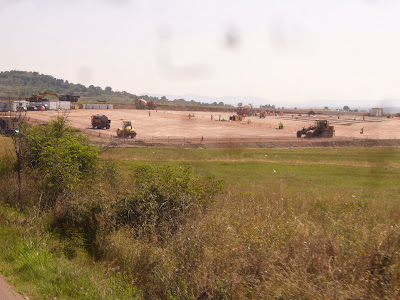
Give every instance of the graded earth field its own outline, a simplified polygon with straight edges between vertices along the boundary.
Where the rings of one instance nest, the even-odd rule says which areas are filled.
[[[73,110],[65,112],[50,111],[38,112],[27,112],[28,122],[39,123],[47,123],[58,115],[65,115],[70,122],[71,126],[75,127],[90,135],[99,137],[104,140],[109,140],[116,135],[116,130],[121,124],[121,120],[131,120],[137,134],[137,139],[162,138],[176,138],[199,139],[203,137],[204,141],[212,139],[243,138],[280,138],[296,140],[296,131],[313,124],[316,119],[327,119],[335,128],[335,136],[332,140],[343,139],[400,139],[400,133],[399,129],[400,122],[399,118],[390,119],[382,117],[366,117],[364,122],[361,116],[345,115],[339,116],[335,115],[303,116],[290,114],[279,116],[267,116],[266,118],[248,117],[241,121],[229,121],[230,113],[216,112],[160,111],[135,110],[125,109],[117,109],[113,110]],[[112,120],[110,130],[99,130],[91,128],[91,117],[95,114],[104,114]],[[284,126],[283,130],[278,129],[278,122],[282,122]],[[364,134],[360,134],[361,127],[364,127]]]

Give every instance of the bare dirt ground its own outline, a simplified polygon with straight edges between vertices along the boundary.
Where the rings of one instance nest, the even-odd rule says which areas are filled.
[[[0,299],[3,300],[20,300],[29,299],[25,297],[24,297],[16,292],[14,290],[4,279],[0,274]]]
[[[269,116],[265,118],[253,117],[247,117],[242,121],[229,121],[229,117],[232,113],[225,112],[173,111],[152,111],[142,110],[126,109],[104,110],[86,110],[72,110],[65,113],[71,125],[92,136],[93,141],[100,141],[104,142],[112,140],[116,141],[116,130],[121,124],[121,120],[131,120],[137,134],[136,140],[148,141],[153,140],[162,141],[177,139],[196,140],[206,143],[211,141],[216,142],[231,139],[243,139],[265,141],[269,139],[276,141],[282,140],[295,142],[303,139],[296,138],[296,131],[313,124],[316,119],[328,119],[330,124],[335,126],[335,137],[327,140],[331,142],[355,140],[400,140],[400,118],[389,119],[384,117],[366,117],[364,122],[362,116],[344,115],[339,117],[327,115],[311,116],[305,115],[299,116],[295,115]],[[52,111],[34,112],[29,111],[27,115],[28,122],[39,123],[47,123],[58,115],[63,115],[63,112]],[[110,130],[91,129],[91,118],[92,114],[104,114],[112,121]],[[278,122],[282,122],[284,126],[283,130],[278,129]],[[364,127],[364,134],[360,134],[361,127]],[[189,114],[194,116],[189,118]]]

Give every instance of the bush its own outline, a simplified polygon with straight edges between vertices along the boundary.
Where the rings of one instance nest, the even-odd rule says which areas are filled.
[[[180,224],[184,223],[186,217],[198,209],[206,209],[210,203],[214,202],[214,196],[223,190],[223,182],[212,177],[207,177],[201,178],[194,176],[192,168],[186,165],[174,170],[168,166],[157,168],[149,166],[141,166],[137,167],[133,174],[133,179],[134,191],[123,197],[119,200],[118,215],[118,220],[120,224],[127,224],[133,227],[147,232],[153,229],[158,233],[164,230],[168,232],[174,232]]]
[[[56,197],[68,189],[72,189],[79,184],[81,180],[92,174],[95,168],[98,152],[89,142],[87,137],[74,132],[66,126],[66,120],[62,117],[58,117],[48,126],[40,126],[29,128],[25,130],[23,143],[25,143],[23,149],[27,149],[24,154],[24,159],[30,167],[38,172],[42,176],[41,187],[45,193],[47,199],[46,204],[54,204]]]
[[[49,221],[51,228],[63,238],[67,247],[74,246],[73,248],[86,248],[90,253],[97,257],[102,255],[101,249],[106,237],[115,226],[114,209],[112,198],[108,195],[96,185],[92,184],[85,188],[84,186],[82,189],[71,191],[67,194],[59,197],[53,209],[49,215]]]

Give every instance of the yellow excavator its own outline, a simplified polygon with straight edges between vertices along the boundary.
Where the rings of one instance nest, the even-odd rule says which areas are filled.
[[[45,92],[35,95],[30,96],[32,97],[26,98],[27,101],[32,102],[41,102],[46,95],[50,95],[55,96],[58,100],[63,101],[77,102],[80,97],[81,96],[67,95],[59,95],[55,93],[47,92]]]
[[[122,119],[122,127],[117,129],[117,137],[122,138],[127,138],[125,137],[131,138],[135,138],[136,134],[136,133],[133,127],[132,126],[131,121],[123,121]]]
[[[57,97],[59,100],[59,95],[58,95],[54,93],[47,92],[43,92],[43,93],[37,95],[33,95],[30,97],[25,99],[30,102],[41,102],[43,98],[47,95],[51,95]]]

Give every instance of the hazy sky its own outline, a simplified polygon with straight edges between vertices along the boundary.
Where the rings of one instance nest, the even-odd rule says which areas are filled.
[[[131,0],[67,0],[0,0],[0,24],[1,28],[0,71],[17,70],[36,71],[73,82],[122,90],[138,94],[148,93],[183,95],[188,93],[206,96],[251,96],[267,99],[266,103],[285,105],[316,101],[333,105],[347,104],[360,106],[397,105],[392,99],[400,99],[400,0],[269,0],[260,1],[216,0]]]

